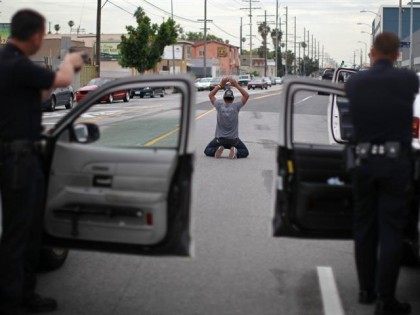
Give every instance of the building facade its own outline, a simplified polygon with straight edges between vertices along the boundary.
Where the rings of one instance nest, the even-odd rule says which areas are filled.
[[[215,76],[228,75],[235,75],[239,74],[240,63],[239,54],[239,48],[230,44],[217,41],[207,41],[206,55],[206,59],[211,61],[212,65],[218,64],[219,68],[219,73]],[[193,44],[192,55],[194,59],[204,59],[204,42],[196,42]]]

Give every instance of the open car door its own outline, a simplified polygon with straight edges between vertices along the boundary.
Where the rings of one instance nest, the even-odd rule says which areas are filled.
[[[273,222],[274,236],[316,237],[337,238],[349,237],[351,229],[352,198],[350,185],[344,162],[344,146],[340,144],[330,144],[328,132],[328,112],[331,98],[335,97],[344,98],[345,94],[342,84],[318,80],[298,79],[291,81],[285,86],[280,114],[280,136],[277,161],[278,165],[278,172],[276,192],[275,211]]]
[[[349,102],[346,98],[340,97],[336,95],[331,95],[330,100],[330,107],[328,110],[328,119],[330,123],[328,126],[329,130],[330,139],[330,143],[344,143],[348,141],[352,136],[353,132],[353,127],[351,121]],[[358,71],[354,69],[343,68],[339,68],[335,70],[333,77],[332,82],[337,83],[345,84],[349,80],[351,76],[357,73]]]
[[[139,77],[115,80],[88,94],[85,99],[57,123],[48,136],[46,149],[48,180],[44,225],[46,246],[149,255],[169,255],[188,256],[190,252],[190,200],[193,163],[192,135],[194,120],[193,112],[194,90],[191,79],[182,76]],[[134,99],[128,104],[124,103],[105,104],[102,100],[118,91],[126,91],[126,95],[146,87],[165,89],[166,98]]]

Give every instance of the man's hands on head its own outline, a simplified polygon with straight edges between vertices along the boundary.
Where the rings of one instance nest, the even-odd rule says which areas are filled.
[[[75,53],[70,53],[65,56],[63,62],[60,66],[59,70],[56,72],[56,76],[52,88],[65,87],[71,84],[74,78],[74,73],[80,71],[84,63],[83,57],[82,56],[83,52],[73,52]]]
[[[220,85],[223,89],[226,84],[227,83],[231,80],[230,79],[229,77],[223,77],[220,83]]]

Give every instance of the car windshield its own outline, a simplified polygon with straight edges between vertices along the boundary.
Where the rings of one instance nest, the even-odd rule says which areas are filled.
[[[199,81],[203,83],[209,82],[213,79],[210,78],[203,78]]]
[[[220,77],[216,77],[216,78],[211,79],[211,83],[218,83],[222,80],[221,79]]]
[[[263,79],[259,77],[254,78],[252,81],[255,82],[262,82]]]

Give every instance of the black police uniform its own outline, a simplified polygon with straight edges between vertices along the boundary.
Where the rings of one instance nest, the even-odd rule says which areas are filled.
[[[411,146],[412,136],[413,102],[419,90],[419,80],[414,72],[394,68],[390,61],[380,59],[370,70],[353,75],[346,85],[346,91],[351,105],[350,108],[354,126],[354,140],[356,144],[367,144],[371,146],[368,150],[368,157],[358,159],[359,163],[353,174],[354,210],[354,234],[356,263],[361,291],[375,293],[384,301],[390,301],[394,299],[402,252],[403,231],[408,222],[410,193],[413,173],[412,172]]]
[[[44,191],[44,176],[40,157],[35,144],[40,138],[42,129],[41,122],[42,117],[41,106],[41,91],[52,87],[55,77],[55,73],[34,64],[16,47],[8,43],[0,52],[0,185],[2,204],[2,234],[0,244],[0,313],[13,313],[23,299],[28,298],[34,293],[36,278],[35,274],[39,258],[42,230],[42,215]]]

